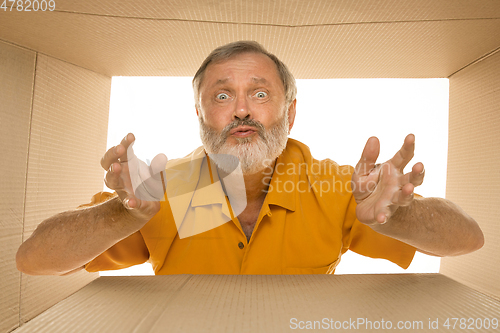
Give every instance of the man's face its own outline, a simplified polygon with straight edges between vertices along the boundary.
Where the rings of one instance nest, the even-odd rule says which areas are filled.
[[[197,111],[200,121],[200,127],[202,140],[208,153],[236,155],[240,160],[244,174],[254,173],[267,167],[264,160],[274,160],[279,155],[286,145],[287,135],[292,126],[295,113],[295,101],[287,108],[285,101],[285,93],[283,85],[273,61],[265,55],[257,53],[245,53],[233,57],[227,60],[209,65],[206,70],[199,92],[200,96],[199,107]]]

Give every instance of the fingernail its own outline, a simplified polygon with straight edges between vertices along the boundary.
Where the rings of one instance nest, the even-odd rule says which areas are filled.
[[[125,198],[123,201],[123,204],[126,209],[131,209],[129,205],[129,198]]]
[[[114,172],[113,164],[111,164],[110,169],[109,169],[111,173],[115,173]]]

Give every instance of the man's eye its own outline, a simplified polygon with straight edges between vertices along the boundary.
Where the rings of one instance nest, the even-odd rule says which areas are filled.
[[[224,93],[219,93],[221,94],[218,94],[216,98],[220,100],[225,100],[229,98],[228,94]]]
[[[267,97],[267,93],[262,91],[261,92],[257,92],[256,95],[257,98],[263,98]]]

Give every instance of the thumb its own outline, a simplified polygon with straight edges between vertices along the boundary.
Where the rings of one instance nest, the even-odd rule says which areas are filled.
[[[355,168],[355,173],[361,176],[366,175],[374,168],[376,162],[379,155],[380,149],[380,143],[377,137],[370,137],[367,142],[364,148],[360,159],[357,164]]]
[[[130,161],[136,158],[136,156],[133,149],[133,146],[135,142],[135,137],[134,140],[128,144],[127,148],[126,159],[128,161]]]

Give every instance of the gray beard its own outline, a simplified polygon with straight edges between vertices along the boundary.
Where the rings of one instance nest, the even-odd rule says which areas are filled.
[[[205,150],[220,168],[227,172],[234,170],[234,157],[238,157],[243,175],[253,174],[271,166],[274,161],[282,152],[285,148],[287,143],[289,126],[288,119],[288,109],[275,126],[267,131],[261,123],[255,120],[235,120],[226,126],[220,134],[214,129],[208,126],[203,120],[201,114],[199,115],[200,131],[200,136]],[[239,126],[251,126],[255,128],[258,134],[252,142],[252,137],[242,138],[236,138],[238,144],[234,145],[227,144],[227,140],[230,131]]]

